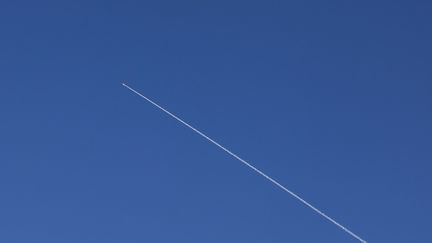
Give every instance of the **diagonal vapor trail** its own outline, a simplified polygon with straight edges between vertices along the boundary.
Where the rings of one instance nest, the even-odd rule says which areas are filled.
[[[359,241],[363,243],[368,243],[366,241],[356,234],[329,216],[324,213],[320,210],[311,204],[295,193],[288,189],[284,186],[248,162],[226,148],[203,133],[192,126],[175,115],[142,94],[130,87],[126,84],[122,82],[122,85],[131,91],[147,101],[170,116],[189,128],[230,155],[244,164],[257,173],[262,176],[281,189],[286,192],[299,201],[341,229]]]

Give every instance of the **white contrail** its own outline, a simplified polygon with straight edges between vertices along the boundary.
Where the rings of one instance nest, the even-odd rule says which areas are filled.
[[[328,216],[320,210],[315,207],[299,196],[263,172],[252,165],[248,162],[218,143],[209,137],[178,117],[159,105],[137,91],[133,89],[124,83],[121,84],[128,89],[146,100],[178,121],[203,137],[207,140],[226,152],[259,174],[264,177],[278,187],[288,193],[295,198],[305,205],[310,208],[323,217],[331,222],[350,235],[358,240],[363,243],[367,243],[367,242],[347,228],[336,221],[332,218]]]

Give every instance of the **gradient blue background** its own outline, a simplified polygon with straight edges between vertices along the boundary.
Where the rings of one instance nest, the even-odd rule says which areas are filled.
[[[431,242],[432,192],[432,125],[432,56],[431,5],[429,1],[78,1],[3,1],[0,5],[0,242],[15,243],[143,243],[218,243],[355,242],[357,241],[251,171],[241,164],[121,86],[123,80],[262,169],[370,242]]]

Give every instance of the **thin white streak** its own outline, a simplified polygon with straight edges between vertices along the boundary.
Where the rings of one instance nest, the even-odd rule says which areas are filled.
[[[347,233],[358,240],[363,243],[367,243],[367,242],[347,228],[336,221],[332,218],[321,211],[299,196],[295,193],[288,189],[272,178],[248,162],[226,148],[206,135],[178,117],[159,105],[137,91],[133,89],[124,83],[122,85],[149,102],[175,119],[195,132],[203,137],[207,140],[215,145],[253,170],[259,174],[264,177],[278,187],[288,193],[295,198],[308,207],[329,221],[334,224]]]

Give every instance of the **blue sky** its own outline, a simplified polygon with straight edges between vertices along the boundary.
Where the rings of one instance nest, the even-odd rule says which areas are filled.
[[[252,163],[370,242],[432,242],[430,231],[432,212],[431,178],[432,164],[432,97],[432,58],[431,4],[427,1],[214,1],[1,1],[0,6],[0,105],[0,242],[130,243],[141,242],[158,243],[352,242],[357,241],[251,171],[246,167],[121,86],[123,80]]]

